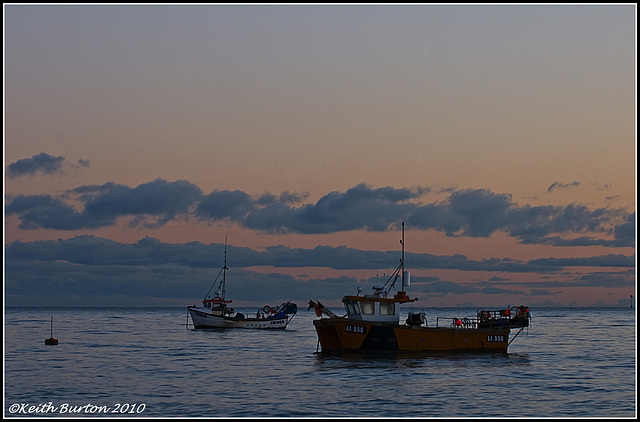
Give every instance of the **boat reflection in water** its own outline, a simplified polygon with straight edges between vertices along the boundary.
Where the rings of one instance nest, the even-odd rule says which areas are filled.
[[[475,318],[437,318],[435,326],[429,326],[425,312],[409,312],[407,319],[400,324],[400,305],[417,301],[417,298],[409,298],[404,287],[410,285],[410,275],[404,269],[404,222],[402,228],[402,254],[401,263],[384,286],[374,287],[372,294],[360,296],[360,292],[354,296],[345,296],[341,299],[346,311],[345,317],[336,315],[318,301],[309,300],[309,309],[314,309],[319,318],[313,321],[323,353],[355,352],[368,353],[391,352],[474,351],[507,352],[508,346],[524,328],[529,326],[531,315],[527,306],[512,307],[499,310],[480,310]],[[390,291],[400,277],[402,286],[391,298],[386,287],[390,282]],[[518,330],[511,337],[511,329]]]

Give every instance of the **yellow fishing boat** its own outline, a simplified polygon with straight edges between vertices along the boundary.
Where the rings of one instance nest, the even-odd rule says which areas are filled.
[[[368,295],[349,295],[342,298],[346,312],[346,316],[338,316],[318,301],[309,300],[309,309],[315,309],[316,315],[320,318],[313,321],[323,353],[354,352],[364,353],[393,352],[489,351],[506,353],[509,345],[525,327],[529,327],[531,315],[528,307],[520,306],[497,310],[481,310],[474,318],[438,317],[434,326],[429,326],[425,312],[409,312],[405,321],[400,322],[400,306],[419,300],[406,295],[405,286],[410,286],[410,274],[404,270],[404,222],[402,228],[402,256],[400,265],[384,286],[373,287],[373,293]],[[401,278],[401,288],[390,298],[389,293],[399,278]],[[389,292],[385,286],[390,283]],[[513,336],[511,330],[517,331]]]

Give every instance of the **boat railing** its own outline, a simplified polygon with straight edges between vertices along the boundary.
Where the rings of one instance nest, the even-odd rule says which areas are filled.
[[[447,317],[436,317],[436,327],[446,326],[447,327],[453,327],[461,329],[478,329],[479,320],[476,318],[469,318]],[[441,321],[444,321],[443,325],[441,325]]]
[[[461,329],[475,329],[498,328],[506,328],[525,327],[529,326],[530,314],[527,307],[514,307],[510,309],[482,311],[479,311],[476,318],[443,317],[436,317],[436,327],[446,326]]]
[[[510,320],[507,318],[492,319],[488,320],[483,320],[476,318],[442,317],[436,317],[436,327],[451,327],[461,329],[497,328],[504,328],[510,326]]]

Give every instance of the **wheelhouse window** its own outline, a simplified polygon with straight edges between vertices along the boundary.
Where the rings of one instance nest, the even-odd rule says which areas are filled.
[[[367,315],[373,315],[375,311],[375,306],[374,302],[365,302],[363,301],[361,305],[362,314]]]
[[[345,304],[346,309],[348,314],[351,315],[360,315],[360,308],[358,302],[352,301],[346,301]]]
[[[394,301],[389,303],[380,303],[380,315],[394,315],[395,313],[395,305]]]

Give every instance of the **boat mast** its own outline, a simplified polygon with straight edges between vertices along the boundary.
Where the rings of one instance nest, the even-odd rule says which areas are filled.
[[[405,284],[409,284],[408,273],[405,275],[404,264],[405,247],[404,240],[404,222],[402,222],[402,237],[400,241],[402,248],[400,263],[400,265],[395,269],[393,273],[384,285],[385,288],[389,283],[391,283],[388,290],[385,290],[384,297],[393,289],[398,279],[401,278],[401,289],[397,291],[405,296]]]
[[[227,235],[225,235],[225,242],[224,257],[223,276],[222,283],[221,296],[223,300],[225,300],[226,286],[226,272],[228,269],[226,261],[227,261]]]
[[[402,282],[402,287],[401,291],[404,292],[405,281],[404,260],[405,243],[404,240],[404,222],[402,222],[402,237],[401,241],[402,247],[401,266]]]

